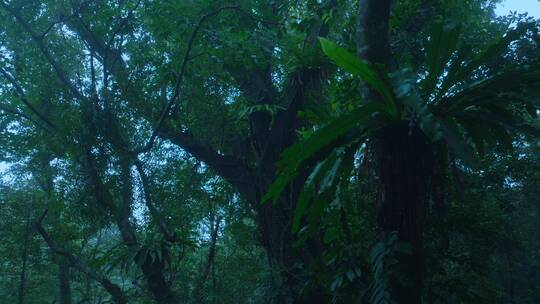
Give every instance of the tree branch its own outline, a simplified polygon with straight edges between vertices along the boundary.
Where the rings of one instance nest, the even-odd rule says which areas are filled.
[[[207,260],[205,266],[198,283],[193,292],[197,301],[202,302],[201,296],[201,292],[204,285],[210,273],[210,271],[213,265],[216,253],[216,247],[219,229],[221,222],[221,217],[219,216],[215,219],[215,223],[212,223],[211,239],[210,244]]]
[[[0,104],[0,110],[13,115],[18,116],[29,121],[38,127],[43,129],[46,131],[50,130],[46,127],[42,125],[37,121],[35,120],[30,116],[26,114],[25,113]]]
[[[106,188],[101,179],[95,166],[93,158],[90,149],[87,148],[84,162],[85,172],[88,178],[88,185],[93,189],[95,197],[98,203],[109,210],[114,217],[124,243],[127,247],[133,246],[137,244],[135,230],[129,220],[129,216],[117,208],[112,196],[108,189]]]
[[[65,84],[75,97],[81,100],[85,100],[86,98],[73,84],[70,80],[67,72],[63,68],[60,63],[56,61],[53,55],[49,49],[40,35],[35,32],[32,28],[28,22],[26,22],[19,12],[11,7],[3,1],[0,1],[0,6],[10,13],[22,27],[31,37],[37,45],[40,50],[44,56],[51,65],[55,71],[60,80]]]
[[[43,114],[33,106],[26,96],[22,88],[11,74],[4,69],[0,67],[0,74],[6,78],[11,84],[15,90],[17,96],[30,110],[34,114],[44,122],[49,128],[53,129],[57,129],[55,125]]]
[[[153,129],[151,138],[143,147],[133,150],[132,154],[136,155],[145,152],[151,148],[156,136],[168,139],[174,144],[179,146],[198,159],[206,163],[220,175],[230,182],[249,195],[253,195],[254,190],[252,186],[253,182],[253,174],[248,166],[238,158],[231,156],[222,155],[217,152],[209,145],[193,137],[190,133],[176,130],[164,122],[167,111],[162,111],[159,119],[156,125]],[[128,77],[128,72],[125,63],[118,52],[112,50],[102,41],[97,38],[78,18],[79,22],[70,22],[71,28],[102,58],[110,58],[104,64],[105,68],[111,72],[117,79],[117,82],[124,93],[124,98],[130,103],[134,104],[145,97],[139,86],[134,85]],[[206,19],[226,9],[236,9],[236,6],[225,6],[204,16],[199,19],[198,27],[200,28]],[[184,75],[189,59],[184,60],[182,66],[178,75]],[[192,45],[199,30],[194,30],[190,39]],[[185,56],[189,56],[192,46],[186,49]],[[180,89],[178,81],[175,86]],[[174,98],[168,101],[174,101]]]
[[[141,179],[143,190],[145,197],[145,203],[149,210],[153,220],[156,222],[161,232],[164,236],[167,241],[172,242],[176,242],[176,235],[169,230],[163,218],[155,206],[152,199],[151,193],[150,182],[145,172],[142,164],[139,159],[135,159],[135,165],[138,173]]]
[[[181,98],[181,87],[189,60],[194,41],[201,27],[206,20],[211,17],[217,15],[223,11],[234,9],[239,9],[239,7],[235,5],[224,6],[202,16],[195,27],[188,41],[179,72],[177,75],[173,96],[162,111],[156,124],[149,140],[145,146],[135,151],[136,154],[143,153],[151,149],[160,130],[165,119],[167,118],[171,111],[173,106],[179,102]]]
[[[170,141],[179,146],[199,160],[204,162],[226,180],[239,189],[245,195],[249,197],[254,197],[255,191],[254,187],[256,180],[255,175],[245,162],[233,156],[220,154],[207,144],[199,141],[189,133],[174,130],[165,124],[159,134],[159,136]]]
[[[97,282],[111,295],[114,302],[120,304],[127,304],[128,302],[126,297],[120,287],[101,274],[98,273],[91,268],[78,257],[74,255],[66,249],[54,241],[43,227],[42,222],[47,214],[48,210],[47,208],[38,219],[35,224],[35,228],[42,237],[52,251],[56,254],[65,256],[73,267]]]

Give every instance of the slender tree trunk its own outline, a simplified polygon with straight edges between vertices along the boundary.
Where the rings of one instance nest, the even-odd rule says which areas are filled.
[[[216,246],[218,237],[219,227],[222,219],[218,216],[216,218],[215,213],[212,213],[211,220],[212,224],[211,225],[211,238],[209,250],[207,260],[205,265],[201,276],[195,288],[193,293],[195,298],[198,302],[202,302],[203,299],[202,294],[203,289],[211,270],[214,268],[214,261],[216,253]]]
[[[59,288],[59,292],[60,304],[71,304],[71,298],[70,273],[70,268],[66,261],[61,258],[58,262],[58,270]]]
[[[127,300],[123,292],[119,286],[113,283],[108,279],[87,266],[80,258],[72,254],[54,241],[43,227],[42,222],[48,211],[47,209],[40,217],[35,224],[35,228],[42,237],[49,247],[51,251],[58,256],[62,256],[69,261],[70,265],[94,280],[100,284],[111,296],[114,303],[123,304],[128,304]]]
[[[213,290],[212,297],[212,302],[213,304],[217,304],[218,298],[216,295],[217,295],[217,283],[216,270],[215,263],[212,268],[212,292]]]
[[[20,280],[18,295],[18,303],[23,304],[24,300],[26,283],[27,263],[28,255],[28,248],[30,236],[30,212],[28,211],[25,228],[24,240],[22,252],[21,257],[22,263],[21,267]]]

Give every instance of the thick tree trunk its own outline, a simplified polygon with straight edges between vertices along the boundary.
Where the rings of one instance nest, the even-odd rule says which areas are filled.
[[[274,204],[268,202],[262,203],[258,200],[257,221],[259,225],[261,243],[266,250],[272,267],[280,271],[282,283],[280,287],[280,294],[274,299],[274,303],[278,304],[295,303],[293,304],[331,303],[331,296],[323,291],[323,287],[315,286],[311,289],[304,290],[305,282],[299,269],[305,269],[301,265],[306,266],[314,262],[322,255],[324,248],[323,243],[313,238],[294,246],[296,238],[291,231],[292,220],[305,176],[305,174],[295,181],[289,188],[280,200]]]
[[[148,287],[154,298],[157,303],[162,304],[177,304],[181,302],[179,300],[172,291],[169,282],[165,278],[163,274],[165,266],[164,261],[159,259],[152,260],[149,254],[141,267],[141,269],[146,280]]]
[[[376,142],[376,152],[383,197],[379,211],[377,221],[380,228],[386,233],[397,232],[399,240],[411,245],[411,253],[397,253],[396,257],[398,261],[396,275],[391,278],[391,287],[394,293],[395,299],[399,303],[421,303],[424,267],[423,233],[434,163],[434,149],[429,140],[418,127],[406,121],[402,121],[382,131]]]
[[[396,269],[390,277],[390,286],[393,297],[399,303],[413,304],[422,302],[422,293],[424,266],[423,237],[424,224],[430,191],[430,184],[433,174],[435,149],[433,145],[413,121],[398,122],[380,131],[373,144],[378,168],[382,191],[382,199],[377,221],[380,228],[384,233],[397,232],[399,241],[411,244],[412,253],[396,253],[397,263]],[[392,71],[395,65],[392,55],[389,40],[389,21],[391,5],[391,0],[360,0],[357,30],[357,37],[358,55],[363,59],[371,63],[384,65],[387,71]],[[372,100],[382,100],[377,92],[368,88],[363,91],[363,97]]]

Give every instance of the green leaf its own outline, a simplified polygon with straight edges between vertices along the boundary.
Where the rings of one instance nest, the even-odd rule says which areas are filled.
[[[336,65],[348,72],[358,76],[369,86],[376,90],[382,97],[384,101],[389,107],[392,116],[398,115],[397,114],[396,102],[392,88],[388,80],[384,78],[368,64],[349,52],[347,50],[324,38],[319,38],[320,43],[323,51],[329,58],[333,60]]]
[[[497,136],[498,140],[505,152],[510,153],[513,151],[513,139],[512,137],[507,130],[507,129],[502,126],[498,124],[492,124],[491,128],[494,134]]]
[[[148,250],[148,249],[144,247],[139,250],[135,258],[135,261],[137,265],[142,266],[145,262],[147,258]]]
[[[532,103],[538,94],[538,91],[533,88],[540,86],[540,65],[536,64],[531,66],[511,68],[499,73],[494,76],[475,83],[466,87],[456,94],[446,98],[436,108],[441,111],[447,113],[459,111],[463,110],[471,106],[479,106],[489,108],[497,107],[500,109],[504,108],[507,104],[512,103],[526,105]]]
[[[517,40],[524,35],[531,25],[521,24],[515,29],[510,31],[505,35],[489,46],[482,52],[476,56],[466,64],[462,64],[461,60],[457,61],[455,66],[460,68],[451,69],[453,73],[449,73],[445,78],[441,86],[439,97],[448,91],[453,85],[470,77],[471,73],[480,67],[486,64],[490,61],[498,56],[503,56],[508,50],[509,46],[512,42]]]
[[[474,168],[477,167],[477,162],[475,158],[474,152],[471,147],[465,139],[462,134],[462,133],[454,119],[447,118],[441,120],[441,127],[443,134],[445,140],[449,147],[451,151],[467,165]]]
[[[342,275],[338,275],[333,281],[331,284],[330,289],[333,291],[337,290],[342,285],[343,281],[343,277]]]
[[[436,85],[440,77],[443,73],[453,53],[455,52],[461,30],[460,26],[454,25],[449,25],[442,22],[437,22],[432,30],[430,37],[430,42],[427,48],[426,62],[428,69],[428,75],[421,83],[420,87],[426,92],[431,92]]]
[[[325,244],[329,244],[331,243],[338,238],[339,234],[339,230],[335,227],[330,227],[330,228],[326,230],[324,235],[323,240]]]
[[[330,203],[339,199],[339,187],[341,183],[347,182],[354,163],[354,154],[360,145],[358,141],[345,147],[341,147],[334,149],[330,155],[318,164],[308,178],[301,193],[294,215],[292,227],[292,233],[296,233],[300,227],[300,222],[309,204],[311,204],[308,212],[307,225],[311,227],[318,227],[325,209]]]
[[[354,280],[357,276],[356,272],[354,270],[350,270],[346,272],[346,276],[349,281],[351,282],[355,281]]]
[[[266,202],[270,200],[276,202],[287,185],[298,175],[303,164],[308,160],[318,155],[322,158],[325,155],[320,155],[323,150],[329,150],[325,153],[330,153],[332,148],[336,143],[340,139],[350,131],[359,126],[365,127],[373,125],[382,120],[376,120],[374,116],[381,116],[383,122],[388,116],[388,108],[382,103],[373,102],[362,106],[356,110],[338,117],[325,126],[315,132],[307,139],[290,147],[283,152],[281,160],[277,162],[278,171],[277,178],[270,186],[262,201]]]
[[[308,178],[303,189],[299,198],[297,206],[295,210],[292,226],[292,232],[294,233],[298,231],[300,227],[300,222],[303,215],[308,205],[316,195],[317,189],[317,185],[321,179],[323,179],[327,172],[329,167],[336,162],[337,153],[331,153],[329,157],[322,161],[318,163]],[[319,200],[323,199],[319,195]]]
[[[162,252],[163,254],[162,248],[158,248],[160,247],[156,248],[157,259],[159,262],[163,262],[163,257]]]
[[[489,130],[485,124],[479,123],[476,121],[471,121],[467,119],[461,119],[459,123],[463,126],[474,145],[480,157],[483,158],[485,154],[485,141],[489,134]]]

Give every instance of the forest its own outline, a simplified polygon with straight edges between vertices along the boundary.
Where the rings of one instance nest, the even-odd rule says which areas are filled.
[[[540,18],[514,11],[504,15],[495,14],[499,0],[0,0],[0,304],[121,304],[130,303],[185,304],[421,304],[540,304],[540,39]]]

